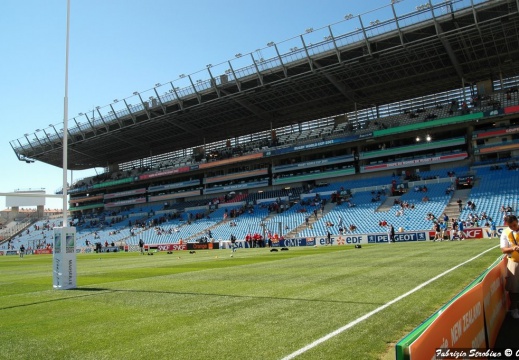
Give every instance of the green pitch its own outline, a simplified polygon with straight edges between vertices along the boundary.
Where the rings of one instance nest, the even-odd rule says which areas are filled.
[[[239,249],[231,259],[229,250],[165,253],[143,256],[137,253],[113,253],[77,255],[78,289],[58,291],[52,289],[51,256],[0,257],[0,359],[281,359],[394,299],[433,277],[499,244],[497,238],[458,242],[377,244],[355,249],[351,246],[291,248],[287,251],[272,253],[267,249]],[[500,254],[500,249],[496,248],[360,323],[300,355],[297,359],[367,359],[394,358],[394,343],[422,322],[484,271]]]

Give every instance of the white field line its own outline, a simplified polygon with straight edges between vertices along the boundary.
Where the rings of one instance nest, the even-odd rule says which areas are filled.
[[[499,246],[497,245],[487,250],[486,250],[472,258],[457,265],[450,269],[419,285],[411,290],[366,314],[336,330],[328,334],[285,357],[281,360],[288,360],[293,359],[298,356],[343,332],[351,328],[374,315],[410,295],[421,289],[436,280],[483,255]]]

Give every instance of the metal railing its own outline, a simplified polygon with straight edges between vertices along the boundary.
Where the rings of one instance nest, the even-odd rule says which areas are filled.
[[[299,62],[310,61],[309,57],[322,55],[343,47],[363,42],[368,44],[370,39],[426,21],[432,20],[465,9],[476,7],[484,3],[489,3],[489,0],[442,0],[433,5],[431,1],[417,7],[413,12],[397,16],[403,0],[393,0],[389,5],[355,16],[347,14],[342,21],[318,29],[308,28],[303,34],[278,43],[270,42],[265,47],[246,54],[237,53],[234,59],[215,65],[208,64],[205,69],[189,75],[182,74],[176,79],[163,84],[157,83],[153,88],[140,92],[134,92],[132,96],[120,100],[114,99],[113,103],[102,107],[98,106],[88,112],[80,113],[68,121],[72,125],[68,130],[70,135],[80,135],[87,131],[94,131],[98,128],[104,128],[125,118],[134,117],[147,111],[151,108],[167,105],[201,95],[229,82],[236,82],[254,76],[261,76],[281,67]],[[27,133],[22,137],[10,142],[14,152],[27,150],[34,147],[44,147],[62,139],[63,131],[60,124],[51,124],[45,129],[37,129],[31,136]],[[376,17],[382,14],[386,15],[390,10],[393,15],[391,19],[381,21]],[[508,0],[492,0],[493,4]]]

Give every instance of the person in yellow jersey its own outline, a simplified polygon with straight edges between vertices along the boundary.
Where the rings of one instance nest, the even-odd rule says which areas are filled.
[[[500,238],[500,247],[502,252],[508,256],[506,286],[506,290],[508,291],[511,303],[510,308],[511,316],[515,319],[519,319],[519,238],[519,229],[518,220],[515,215],[509,215],[505,217],[505,222],[508,228],[504,229]]]

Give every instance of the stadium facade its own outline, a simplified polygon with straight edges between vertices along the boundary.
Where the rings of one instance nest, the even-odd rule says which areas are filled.
[[[420,179],[419,174],[438,173],[447,168],[464,169],[461,178],[470,176],[478,166],[511,162],[519,156],[519,102],[517,90],[519,79],[519,1],[513,0],[473,1],[453,0],[425,4],[409,14],[398,15],[398,1],[389,5],[394,15],[393,19],[370,21],[364,16],[347,16],[343,22],[320,29],[308,29],[306,33],[285,43],[271,43],[265,48],[218,65],[207,65],[207,79],[194,79],[192,75],[182,75],[176,80],[121,100],[70,119],[68,169],[106,168],[104,174],[78,181],[70,187],[70,210],[77,214],[95,214],[158,206],[180,210],[203,207],[210,211],[226,202],[250,202],[283,196],[289,203],[298,202],[308,193],[335,183],[344,183],[349,188],[375,189]],[[55,125],[10,142],[15,154],[22,161],[38,161],[61,167],[63,132]],[[341,29],[352,25],[355,30],[341,33]],[[250,65],[237,68],[246,59]]]

